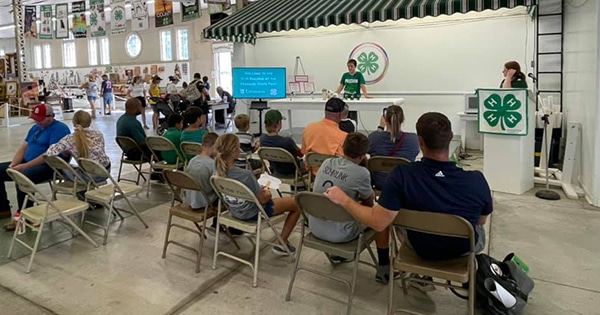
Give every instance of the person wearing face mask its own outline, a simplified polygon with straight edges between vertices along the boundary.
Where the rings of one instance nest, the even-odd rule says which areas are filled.
[[[47,104],[40,104],[33,109],[30,116],[35,122],[28,132],[25,140],[15,154],[11,162],[0,163],[0,219],[11,217],[11,207],[4,184],[12,179],[5,173],[8,168],[21,172],[33,182],[37,184],[52,179],[53,171],[44,161],[44,154],[50,146],[60,141],[62,138],[70,133],[69,127],[65,124],[54,119],[54,113],[52,107]],[[25,199],[25,194],[17,188],[18,213],[23,207],[23,203]],[[4,227],[9,231],[15,229],[14,221]],[[27,207],[34,205],[29,200]]]

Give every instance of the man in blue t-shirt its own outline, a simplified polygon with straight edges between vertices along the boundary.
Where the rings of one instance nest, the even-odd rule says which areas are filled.
[[[390,225],[401,208],[420,211],[428,211],[461,216],[472,224],[476,233],[476,252],[483,250],[485,242],[485,233],[483,226],[492,210],[492,200],[489,187],[482,173],[478,171],[464,171],[449,160],[449,144],[453,136],[450,122],[447,117],[440,113],[429,112],[421,116],[416,124],[417,134],[423,157],[421,161],[397,166],[389,175],[376,205],[373,208],[362,206],[351,199],[338,187],[329,188],[326,194],[332,201],[343,206],[359,221],[378,231],[382,231]],[[438,236],[411,231],[407,231],[403,243],[411,247],[424,260],[441,260],[455,258],[466,254],[471,250],[468,240]]]
[[[71,133],[68,126],[61,122],[54,119],[54,113],[52,107],[46,104],[40,104],[35,107],[30,116],[36,123],[28,132],[24,141],[10,162],[0,163],[0,219],[10,217],[11,215],[11,208],[5,186],[5,182],[13,180],[8,175],[6,171],[9,168],[21,172],[33,182],[37,184],[52,179],[53,171],[44,161],[43,155],[51,145],[56,143],[65,136]],[[22,209],[25,194],[17,188],[18,212]],[[8,230],[14,230],[15,226],[14,221],[4,227]],[[27,206],[32,206],[31,200]]]
[[[111,115],[111,106],[113,98],[113,86],[112,82],[108,79],[108,75],[107,74],[103,74],[102,76],[102,80],[100,94],[103,98],[104,106],[104,114],[107,115]]]

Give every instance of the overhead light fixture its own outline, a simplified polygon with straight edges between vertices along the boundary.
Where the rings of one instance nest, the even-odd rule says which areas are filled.
[[[3,25],[5,26],[0,26],[0,31],[5,30],[9,30],[14,29],[15,25]]]

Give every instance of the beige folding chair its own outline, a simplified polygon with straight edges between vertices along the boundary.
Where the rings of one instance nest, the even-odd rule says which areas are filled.
[[[70,164],[63,159],[57,156],[46,156],[45,159],[46,164],[52,168],[54,172],[52,181],[50,183],[53,201],[57,199],[57,194],[63,194],[70,195],[77,198],[77,194],[87,191],[88,187],[87,182]],[[74,181],[67,180],[64,175],[64,172],[69,172],[73,174]],[[106,181],[96,183],[102,185],[106,184]]]
[[[375,238],[375,231],[367,229],[360,233],[357,239],[344,243],[331,243],[317,238],[311,233],[305,233],[305,224],[301,224],[301,240],[296,252],[296,256],[285,300],[290,301],[293,286],[298,271],[303,270],[344,283],[350,289],[347,307],[347,314],[351,314],[352,305],[359,263],[360,262],[360,254],[367,248],[373,262],[372,266],[376,268],[377,262],[373,252],[369,245]],[[331,202],[327,197],[319,193],[305,192],[301,192],[295,195],[295,200],[302,213],[303,218],[307,223],[309,215],[322,220],[334,222],[347,222],[355,220],[344,208]],[[300,256],[303,247],[311,248],[325,253],[343,257],[349,260],[354,260],[352,280],[350,282],[342,278],[336,277],[318,270],[306,267],[299,267]],[[370,263],[362,262],[370,265]]]
[[[202,186],[192,177],[187,173],[175,170],[164,170],[163,173],[164,178],[171,188],[173,193],[173,198],[170,209],[165,240],[163,248],[162,258],[165,258],[168,245],[173,244],[189,250],[195,252],[197,256],[196,267],[196,273],[200,272],[201,257],[205,236],[206,226],[206,222],[216,214],[216,210],[209,200]],[[199,247],[195,248],[169,239],[172,226],[197,234],[200,239]],[[201,193],[207,202],[207,206],[201,211],[196,211],[192,209],[190,205],[185,202],[181,195],[183,189],[196,191]],[[192,229],[186,226],[172,222],[173,216],[190,221],[194,224],[197,230]],[[175,204],[176,200],[180,203]],[[202,224],[201,228],[198,223]]]
[[[138,144],[131,138],[127,137],[117,136],[116,141],[122,151],[119,168],[118,176],[117,181],[127,181],[134,182],[139,186],[140,177],[146,181],[142,168],[145,163],[150,163],[150,157],[146,156],[145,154]],[[135,181],[129,179],[121,178],[123,164],[128,164],[133,166],[137,172],[137,177]],[[140,160],[135,160],[127,158],[125,152],[128,152],[132,150],[140,152]]]
[[[84,194],[87,201],[98,203],[108,210],[108,215],[104,226],[90,221],[84,222],[104,230],[103,245],[106,245],[108,236],[108,229],[112,220],[113,214],[118,215],[123,221],[124,219],[120,212],[125,212],[136,216],[147,229],[148,226],[139,214],[137,210],[130,201],[128,197],[142,191],[144,187],[126,183],[118,183],[102,165],[93,160],[81,158],[77,160],[80,167],[89,177],[96,176],[106,177],[110,183],[103,186],[99,185],[93,181],[88,181],[88,191]],[[119,209],[114,205],[115,201],[121,200],[125,200],[131,210]]]
[[[286,150],[281,148],[267,147],[261,147],[258,151],[258,155],[263,165],[263,168],[267,170],[268,173],[272,175],[269,169],[268,163],[276,162],[277,163],[288,163],[294,165],[295,171],[293,178],[278,177],[282,182],[289,185],[293,187],[292,195],[296,193],[298,185],[302,184],[306,185],[305,179],[302,174],[302,171],[300,167],[296,158]],[[281,198],[282,194],[279,189],[277,191]]]
[[[327,155],[314,152],[311,152],[306,155],[305,159],[307,167],[309,178],[308,183],[309,181],[309,191],[312,191],[312,184],[314,180],[313,176],[313,170],[315,171],[319,169],[319,168],[325,160],[330,158],[334,158],[337,156],[333,155]]]
[[[367,161],[367,168],[371,174],[371,175],[375,172],[390,173],[397,165],[406,164],[410,163],[410,160],[401,157],[379,156],[371,156]],[[381,191],[377,189],[374,189],[375,196],[379,197]]]
[[[254,261],[252,262],[231,254],[219,250],[219,228],[216,232],[213,262],[213,270],[216,269],[217,257],[221,255],[249,266],[253,271],[253,287],[257,287],[257,277],[259,265],[259,258],[261,239],[261,231],[269,227],[275,235],[276,243],[269,241],[262,241],[268,244],[283,247],[287,252],[287,246],[281,237],[275,225],[285,219],[285,215],[280,215],[272,217],[268,217],[262,206],[252,191],[246,186],[240,182],[235,180],[217,176],[211,176],[211,184],[219,197],[219,205],[217,209],[217,226],[222,225],[238,229],[251,235],[247,236],[254,245]],[[253,202],[259,208],[259,213],[257,221],[245,221],[234,218],[229,211],[222,212],[225,202],[225,198],[236,198],[240,200]]]
[[[16,226],[8,253],[8,258],[11,258],[15,242],[16,241],[28,249],[32,252],[26,271],[28,274],[31,270],[32,264],[40,242],[45,223],[61,220],[66,222],[65,226],[74,236],[78,233],[84,236],[93,246],[98,247],[97,243],[92,240],[82,229],[68,217],[80,213],[84,215],[89,206],[86,202],[81,201],[74,198],[70,198],[58,200],[52,200],[44,195],[31,180],[21,173],[8,168],[7,173],[13,180],[20,190],[26,194],[21,211],[21,215]],[[19,229],[28,227],[37,232],[37,235],[33,247],[17,237]],[[29,200],[33,201],[37,205],[29,208],[25,208]]]
[[[180,143],[180,148],[186,163],[187,164],[191,158],[188,157],[191,155],[195,156],[201,154],[202,150],[202,144],[194,142],[184,142]]]
[[[150,171],[152,175],[154,173],[162,175],[163,170],[182,169],[185,165],[185,158],[181,156],[181,154],[174,144],[166,138],[158,136],[148,136],[146,139],[146,143],[151,151],[153,156],[150,162]],[[158,159],[159,154],[166,151],[175,151],[177,155],[176,164],[168,164],[166,161]],[[147,182],[147,196],[149,196],[150,186],[151,181],[149,179]]]
[[[403,276],[401,280],[404,294],[407,294],[407,281],[411,281],[442,286],[450,289],[467,291],[469,296],[469,314],[474,314],[475,296],[475,236],[473,226],[462,217],[447,214],[417,211],[401,209],[396,217],[390,230],[391,256],[393,260],[390,266],[390,275],[395,270],[445,280],[449,283],[415,279]],[[396,228],[398,228],[443,236],[469,239],[471,250],[468,255],[450,260],[438,261],[423,261],[407,244],[402,244],[398,250],[397,233]],[[394,281],[390,280],[389,288],[388,314],[396,313],[393,308]],[[461,286],[453,285],[449,282],[469,283],[469,288],[465,289]],[[412,311],[402,309],[396,311],[407,313],[416,314]]]

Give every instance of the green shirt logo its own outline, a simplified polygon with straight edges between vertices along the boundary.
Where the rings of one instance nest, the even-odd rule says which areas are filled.
[[[519,110],[521,107],[521,102],[512,94],[506,94],[503,99],[497,94],[493,94],[484,100],[484,104],[485,110],[483,114],[483,117],[489,126],[494,127],[500,123],[500,126],[503,131],[507,128],[511,129],[516,127],[523,118]]]

